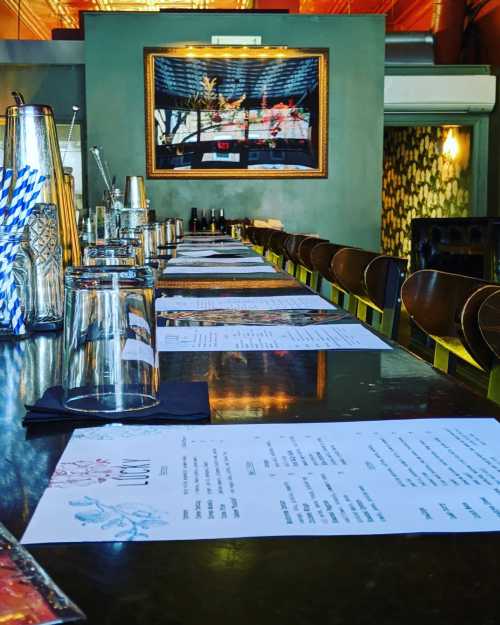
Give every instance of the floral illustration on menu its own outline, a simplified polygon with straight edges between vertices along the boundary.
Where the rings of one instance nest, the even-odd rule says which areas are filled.
[[[152,528],[167,525],[166,514],[157,510],[149,505],[131,502],[113,505],[107,504],[96,498],[85,496],[80,499],[68,502],[71,506],[81,508],[74,516],[84,526],[91,524],[99,526],[101,530],[114,530],[113,539],[123,541],[145,540],[149,538],[148,530]]]

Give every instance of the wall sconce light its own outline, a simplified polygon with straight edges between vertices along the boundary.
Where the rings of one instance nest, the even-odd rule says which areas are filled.
[[[446,138],[443,144],[443,155],[447,158],[451,160],[456,160],[459,154],[460,149],[458,140],[454,128],[449,128]]]

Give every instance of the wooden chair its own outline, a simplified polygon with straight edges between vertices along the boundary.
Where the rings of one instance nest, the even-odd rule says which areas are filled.
[[[328,240],[310,236],[301,241],[298,247],[297,254],[299,261],[299,265],[297,266],[296,275],[299,281],[317,291],[319,283],[319,278],[320,274],[315,269],[312,263],[311,254],[313,249],[318,245],[324,243],[328,243]]]
[[[256,227],[250,225],[246,225],[244,228],[244,236],[245,240],[253,244],[254,245],[256,244],[256,240],[255,236],[257,228],[254,228]]]
[[[267,257],[269,261],[280,269],[284,269],[284,242],[288,235],[289,234],[283,231],[276,230],[271,233],[268,242]]]
[[[334,304],[344,307],[345,298],[347,294],[339,285],[335,276],[334,276],[331,264],[334,255],[339,251],[347,246],[329,243],[320,243],[311,249],[311,263],[315,271],[319,273],[321,277],[330,283],[331,287],[331,291],[329,297]]]
[[[268,247],[269,240],[271,236],[275,229],[269,228],[262,228],[258,227],[260,228],[256,228],[255,235],[256,244],[252,247],[256,252],[264,256]]]
[[[480,332],[491,352],[493,357],[490,367],[489,383],[488,388],[488,397],[497,403],[500,403],[500,284],[498,288],[492,291],[479,307],[478,316],[478,323]]]
[[[331,262],[332,272],[341,288],[349,295],[348,311],[363,321],[369,323],[390,338],[397,339],[398,335],[400,312],[401,305],[400,292],[406,273],[407,263],[406,259],[384,255],[355,248],[343,248],[334,255]]]
[[[298,255],[298,248],[300,244],[308,235],[296,234],[289,234],[285,240],[283,245],[283,249],[285,258],[285,270],[291,275],[296,276],[296,269],[300,262]]]
[[[445,373],[454,373],[474,383],[474,376],[458,366],[461,361],[485,374],[488,379],[488,397],[500,403],[500,378],[495,353],[485,338],[487,331],[487,313],[490,308],[486,305],[490,297],[497,296],[500,292],[500,285],[465,276],[433,270],[422,270],[414,273],[404,283],[402,289],[402,300],[411,318],[419,327],[435,341],[434,366]],[[480,325],[481,310],[483,310],[484,333]]]

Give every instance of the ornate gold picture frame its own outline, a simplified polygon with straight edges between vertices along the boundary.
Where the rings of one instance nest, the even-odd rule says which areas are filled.
[[[314,178],[327,177],[328,133],[328,49],[291,49],[280,47],[247,47],[187,46],[180,48],[148,48],[144,49],[147,176],[151,178]]]

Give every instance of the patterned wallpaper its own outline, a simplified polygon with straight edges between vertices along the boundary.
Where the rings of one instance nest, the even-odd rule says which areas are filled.
[[[386,127],[384,137],[384,160],[382,214],[381,249],[385,253],[409,258],[411,245],[411,219],[418,217],[465,217],[469,215],[471,173],[470,169],[471,127],[456,127],[451,130],[458,151],[453,157],[442,152],[451,128],[424,126],[420,127]]]

